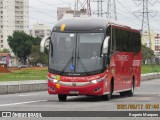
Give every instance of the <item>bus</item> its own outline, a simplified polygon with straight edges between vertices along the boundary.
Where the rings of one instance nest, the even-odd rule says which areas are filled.
[[[49,40],[49,55],[48,78],[48,94],[57,94],[59,101],[66,101],[68,96],[86,95],[87,96],[100,96],[104,100],[109,100],[114,92],[118,92],[122,96],[133,96],[135,87],[140,87],[141,63],[142,59],[141,44],[141,38],[140,31],[132,28],[128,26],[122,24],[116,21],[103,18],[73,18],[69,19],[65,19],[58,21],[56,25],[52,28],[51,36],[46,38],[42,40],[41,45],[41,51],[44,51],[46,41]]]

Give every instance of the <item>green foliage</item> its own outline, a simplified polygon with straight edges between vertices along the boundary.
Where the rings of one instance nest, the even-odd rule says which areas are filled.
[[[24,65],[26,61],[28,56],[30,55],[31,51],[31,50],[33,43],[34,38],[23,32],[15,31],[12,36],[9,36],[8,39],[8,43],[15,55],[21,59],[22,61],[23,59]]]
[[[23,32],[17,31],[15,31],[12,36],[9,36],[8,39],[8,43],[15,55],[19,58],[20,58],[20,60],[24,62],[24,65],[31,52],[32,46],[35,45],[40,45],[41,39],[37,37],[38,38],[35,38]]]
[[[142,45],[142,52],[143,62],[144,64],[145,60],[152,59],[154,56],[154,51],[144,45]]]
[[[10,53],[9,49],[5,49],[5,48],[2,50],[0,50],[0,53]]]
[[[33,42],[33,45],[40,45],[41,39],[42,38],[37,37],[35,38],[34,38],[32,42]]]
[[[38,64],[36,63],[41,63],[47,65],[48,65],[48,55],[45,53],[41,53],[40,50],[40,46],[38,45],[33,45],[32,48],[30,58],[31,58],[30,62],[34,65]]]
[[[159,72],[160,72],[160,65],[152,66],[154,65],[142,65],[142,69],[141,70],[142,74],[150,73]]]

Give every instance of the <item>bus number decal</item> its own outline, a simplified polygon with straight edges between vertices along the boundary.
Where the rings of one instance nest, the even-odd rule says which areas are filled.
[[[128,55],[117,55],[116,58],[117,61],[128,61],[129,57]]]

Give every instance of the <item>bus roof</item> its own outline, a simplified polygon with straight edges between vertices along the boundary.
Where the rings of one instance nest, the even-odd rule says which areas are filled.
[[[64,28],[65,26],[64,31],[88,31],[97,30],[95,29],[100,30],[105,30],[106,28],[106,26],[111,25],[113,25],[129,29],[131,29],[130,27],[123,24],[114,20],[109,19],[105,18],[93,18],[89,17],[91,18],[75,18],[67,19],[63,19],[57,22],[58,23],[54,26],[53,31],[60,31],[60,29],[62,26],[62,24]]]

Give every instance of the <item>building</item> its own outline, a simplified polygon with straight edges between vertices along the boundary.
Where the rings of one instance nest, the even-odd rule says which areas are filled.
[[[157,34],[155,37],[155,55],[160,57],[160,34]]]
[[[60,20],[64,18],[70,18],[75,17],[74,13],[75,15],[75,11],[70,8],[62,7],[58,7],[57,10],[57,20]],[[88,17],[86,9],[81,9],[80,11],[76,11],[76,17]]]
[[[57,10],[57,20],[59,20],[63,18],[66,13],[66,11],[70,11],[72,9],[69,7],[58,7]]]
[[[51,28],[49,26],[42,24],[36,23],[38,24],[34,24],[32,29],[30,29],[30,35],[32,35],[34,37],[40,37],[41,39],[47,36],[50,36],[51,32]]]
[[[13,35],[11,34],[16,30],[21,31],[25,31],[23,32],[29,33],[29,7],[28,9],[29,4],[29,0],[0,0],[0,49],[10,49],[10,48],[7,41],[9,35]]]
[[[151,41],[151,48],[154,52],[154,53],[156,56],[160,56],[160,35],[158,33],[153,30],[150,31]],[[150,47],[150,41],[148,37],[148,31],[144,31],[144,32],[142,36],[142,44],[148,47]]]

